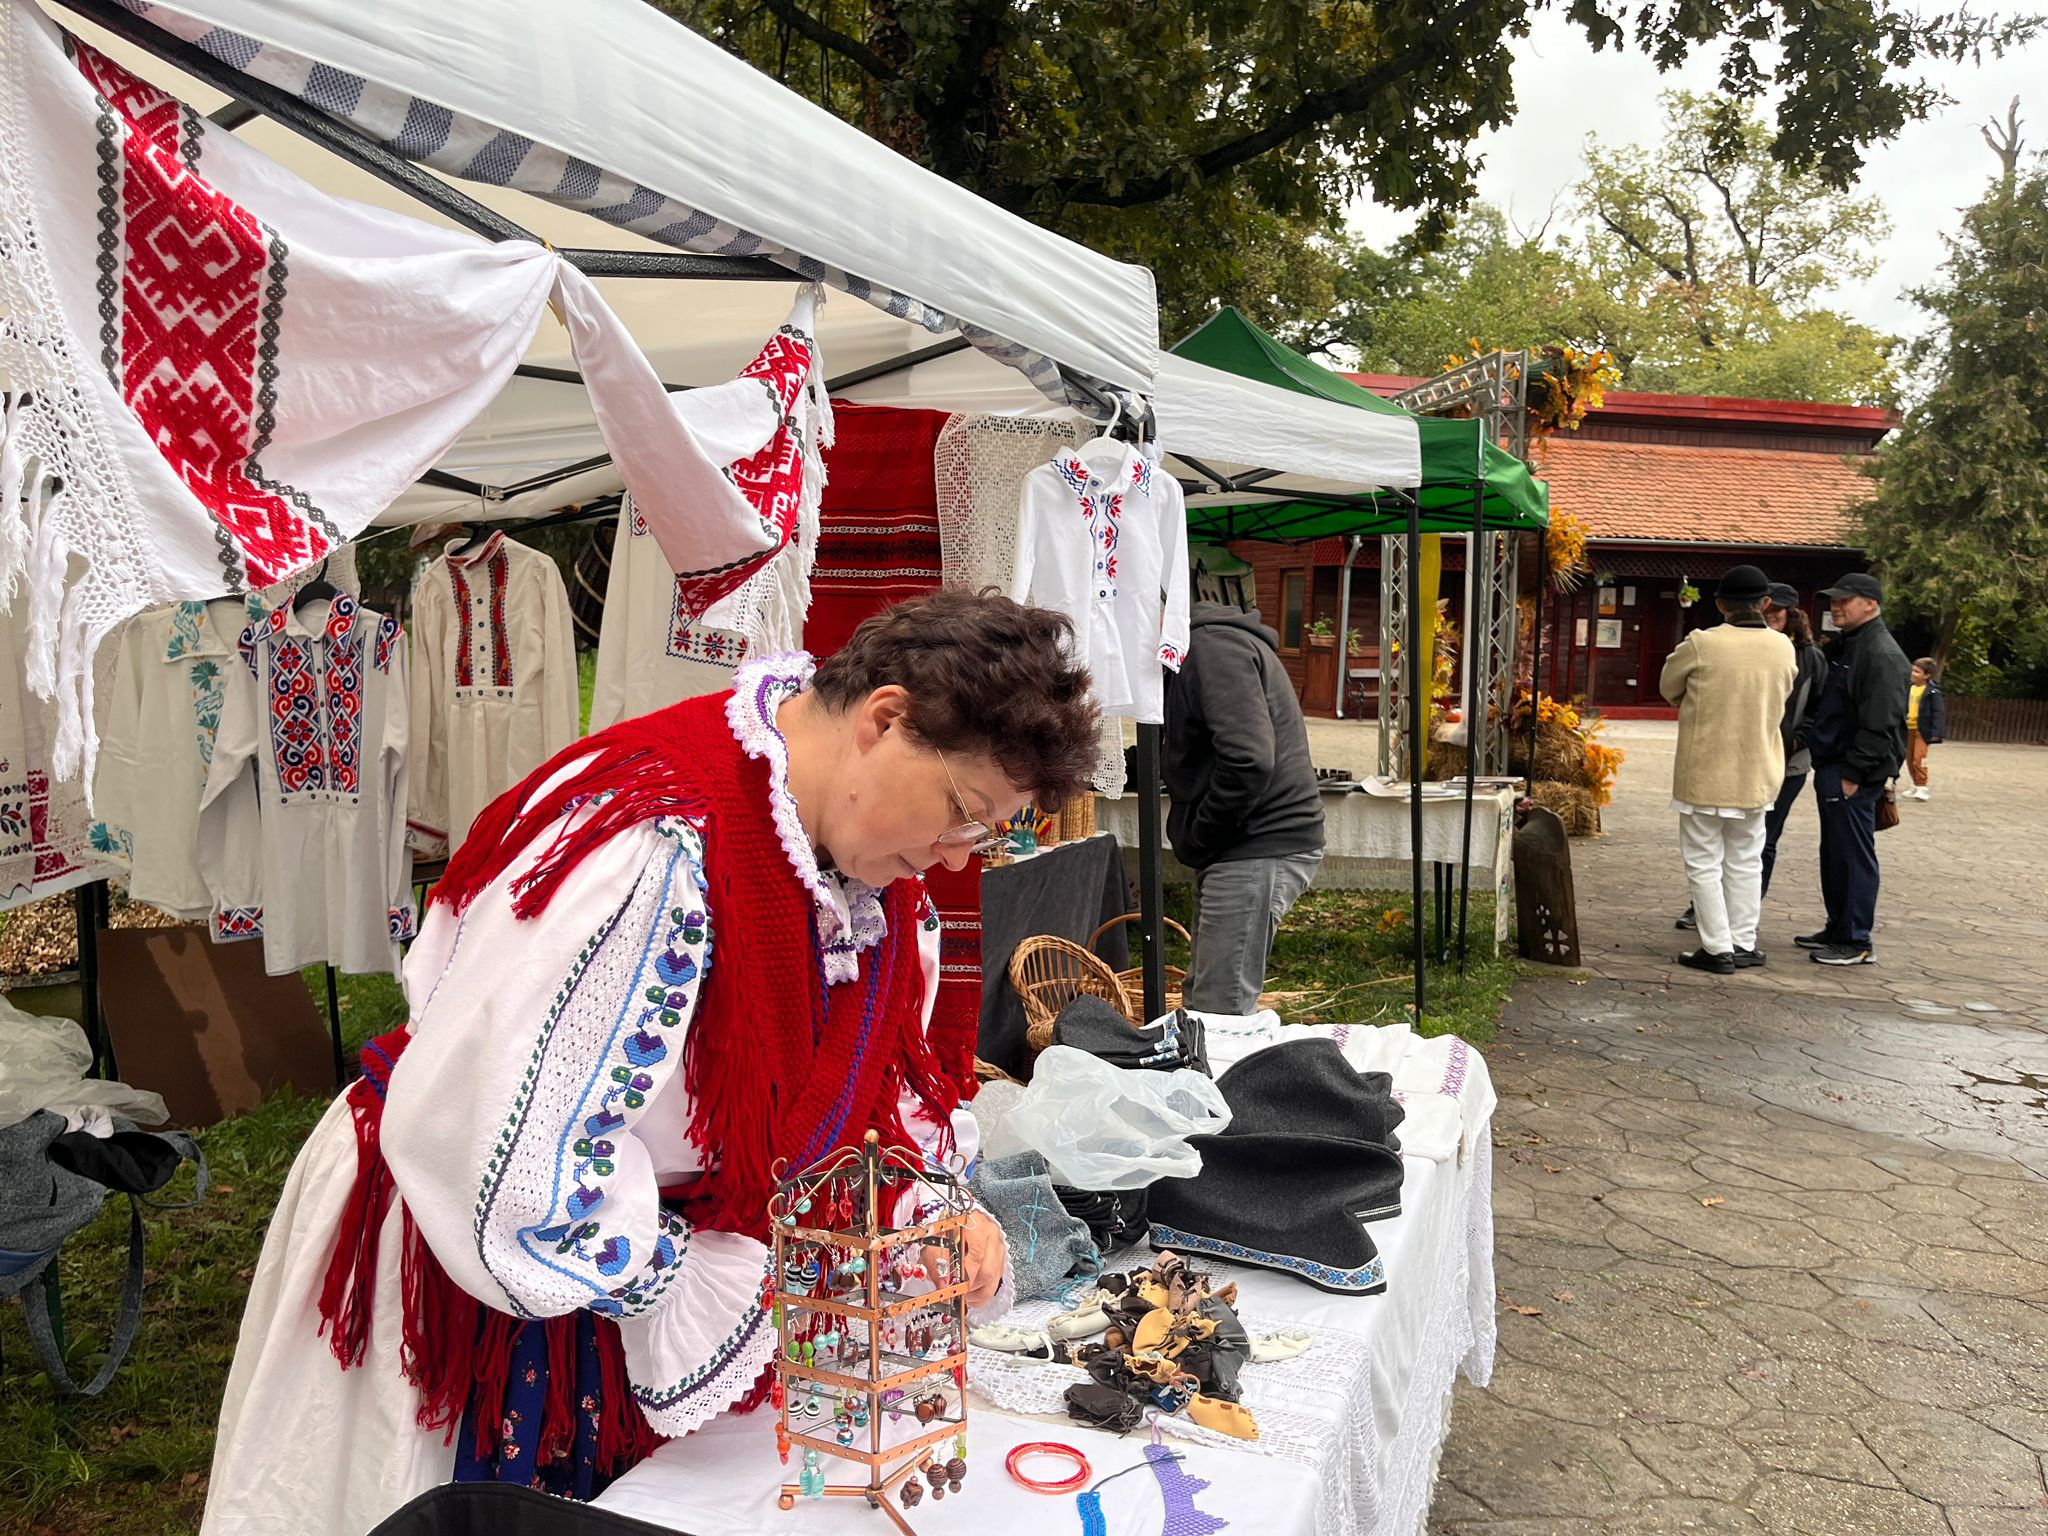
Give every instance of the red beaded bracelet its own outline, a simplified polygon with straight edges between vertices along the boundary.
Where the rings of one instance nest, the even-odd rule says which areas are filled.
[[[1092,1470],[1086,1457],[1073,1447],[1053,1442],[1035,1442],[1019,1445],[1010,1451],[1006,1459],[1006,1469],[1013,1480],[1030,1491],[1047,1494],[1062,1494],[1076,1491],[1089,1482]],[[1046,1455],[1070,1458],[1077,1468],[1069,1478],[1055,1482],[1036,1481],[1021,1474],[1018,1469],[1019,1460],[1032,1455]]]

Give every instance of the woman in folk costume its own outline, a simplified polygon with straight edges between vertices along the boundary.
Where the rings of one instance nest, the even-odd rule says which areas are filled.
[[[940,1159],[973,1155],[972,1124],[924,1034],[937,985],[937,923],[919,875],[937,862],[959,869],[991,825],[1029,801],[1049,805],[1083,789],[1097,734],[1086,671],[1067,661],[1068,621],[997,597],[940,592],[885,610],[822,664],[798,653],[749,662],[729,693],[687,701],[580,741],[483,812],[438,888],[404,971],[411,1023],[365,1048],[365,1073],[312,1133],[283,1191],[253,1284],[222,1412],[205,1532],[359,1535],[414,1495],[452,1479],[511,1479],[587,1499],[652,1447],[764,1395],[776,1334],[762,1300],[770,1263],[765,1209],[777,1160],[799,1167],[873,1129]],[[996,1225],[982,1215],[969,1230],[970,1304],[998,1304],[1006,1257]]]

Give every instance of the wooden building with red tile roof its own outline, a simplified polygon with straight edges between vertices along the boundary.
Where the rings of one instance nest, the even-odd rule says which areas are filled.
[[[1749,563],[1796,587],[1817,624],[1826,608],[1813,594],[1845,571],[1864,569],[1850,510],[1869,490],[1857,466],[1898,422],[1894,414],[1869,407],[1611,391],[1577,432],[1553,434],[1538,446],[1532,468],[1549,483],[1552,508],[1575,514],[1588,529],[1588,557],[1595,574],[1573,595],[1546,594],[1544,688],[1558,697],[1580,697],[1611,713],[1664,713],[1656,684],[1663,659],[1687,630],[1718,621],[1712,601],[1716,580],[1734,565]],[[1300,686],[1307,683],[1306,651],[1298,635],[1318,618],[1337,619],[1342,546],[1334,539],[1315,546],[1231,546],[1255,568],[1259,605],[1292,646],[1283,652]],[[1353,563],[1350,621],[1370,647],[1378,637],[1378,549],[1368,546]],[[1442,594],[1458,609],[1463,585],[1461,552],[1446,540]],[[1391,396],[1417,381],[1382,375],[1352,375],[1369,389]],[[1688,585],[1700,593],[1696,603],[1680,602]],[[1332,700],[1304,697],[1321,714]]]

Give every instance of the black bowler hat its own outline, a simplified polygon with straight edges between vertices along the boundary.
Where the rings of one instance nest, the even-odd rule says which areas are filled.
[[[1719,579],[1716,590],[1717,599],[1733,602],[1753,602],[1763,600],[1769,593],[1771,583],[1765,573],[1757,566],[1744,564],[1734,567]]]
[[[1400,1151],[1396,1131],[1406,1110],[1392,1095],[1392,1076],[1384,1072],[1362,1073],[1352,1066],[1334,1040],[1320,1035],[1261,1049],[1230,1067],[1217,1082],[1233,1114],[1222,1135],[1309,1133],[1365,1141]]]
[[[1877,578],[1869,573],[1858,572],[1845,575],[1820,593],[1822,597],[1833,599],[1845,598],[1853,596],[1864,597],[1877,602],[1882,602],[1882,588]]]
[[[1800,606],[1800,598],[1797,589],[1786,583],[1774,582],[1769,585],[1768,596],[1773,608],[1792,609]]]

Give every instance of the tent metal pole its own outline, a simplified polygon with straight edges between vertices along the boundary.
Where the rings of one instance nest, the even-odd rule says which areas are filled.
[[[1163,923],[1163,887],[1161,767],[1162,725],[1139,723],[1134,765],[1139,781],[1139,869],[1143,983],[1145,1017],[1148,1022],[1165,1014]]]
[[[1547,527],[1538,531],[1532,638],[1531,713],[1527,767],[1528,789],[1533,794],[1535,782],[1539,706],[1541,697],[1541,670],[1543,658],[1544,595],[1547,584]]]
[[[1404,640],[1407,650],[1404,667],[1408,675],[1408,760],[1412,893],[1412,951],[1415,1019],[1420,1024],[1427,1001],[1426,965],[1427,950],[1423,919],[1423,814],[1420,790],[1424,769],[1424,733],[1426,729],[1428,680],[1418,676],[1423,644],[1423,623],[1419,573],[1421,527],[1419,495],[1409,492],[1407,534],[1408,632]]]
[[[967,350],[970,344],[964,336],[954,336],[916,350],[860,367],[828,380],[826,386],[828,393],[835,393],[843,389],[908,370],[923,363],[940,359]]]
[[[1472,532],[1467,557],[1468,611],[1465,616],[1465,724],[1467,763],[1465,777],[1457,934],[1458,965],[1461,976],[1467,965],[1467,930],[1476,770],[1483,722],[1480,718],[1479,683],[1484,667],[1487,636],[1491,626],[1493,561],[1490,547],[1482,553],[1482,543],[1494,537],[1484,529],[1484,484],[1474,487]],[[1485,624],[1478,623],[1479,611],[1484,609],[1489,621]],[[1484,573],[1478,562],[1485,558]]]

